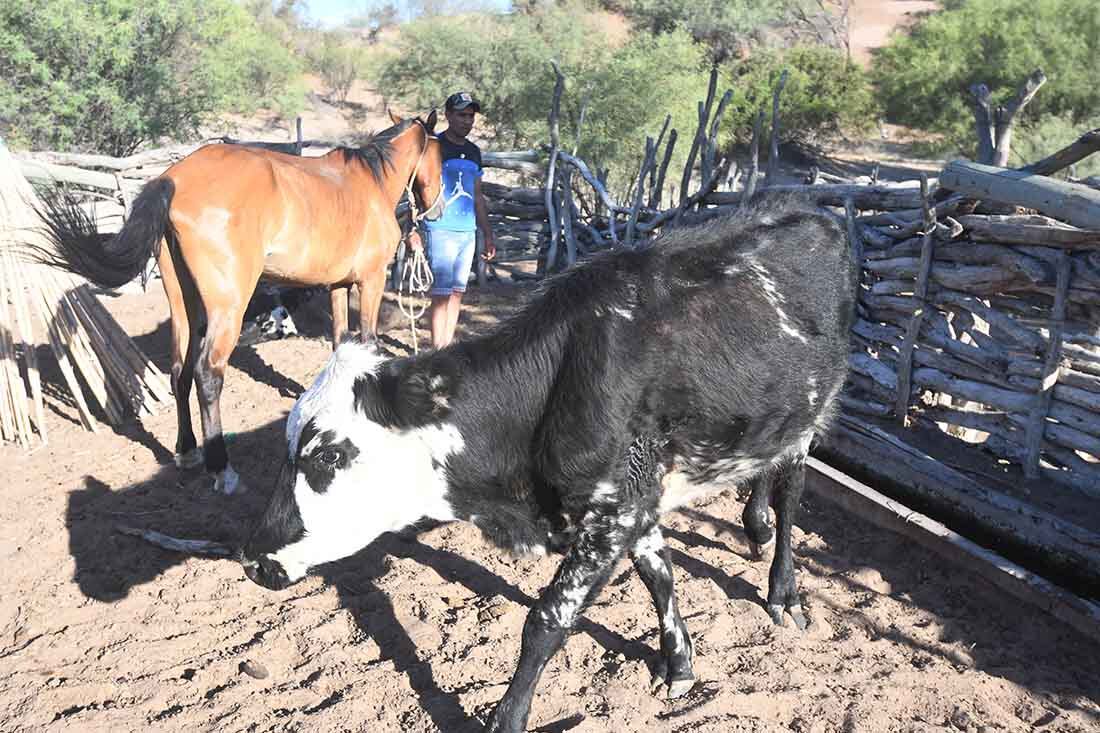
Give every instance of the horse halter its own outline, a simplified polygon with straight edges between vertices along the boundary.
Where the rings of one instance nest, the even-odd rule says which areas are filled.
[[[416,164],[406,186],[406,193],[414,226],[438,207],[444,196],[442,185],[436,198],[433,202],[423,213],[419,212],[416,202],[416,197],[413,190],[413,185],[418,173],[430,141],[430,135],[426,126],[418,117],[414,119],[424,132],[424,142]]]

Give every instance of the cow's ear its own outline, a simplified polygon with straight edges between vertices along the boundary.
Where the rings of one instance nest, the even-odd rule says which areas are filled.
[[[440,371],[427,371],[417,375],[420,382],[417,386],[417,390],[420,396],[419,408],[423,417],[423,422],[428,423],[443,419],[451,414],[451,398],[453,382],[448,374]]]
[[[407,375],[399,391],[400,406],[399,411],[406,423],[413,426],[444,420],[450,414],[454,383],[453,377],[447,372],[435,369],[418,369]]]

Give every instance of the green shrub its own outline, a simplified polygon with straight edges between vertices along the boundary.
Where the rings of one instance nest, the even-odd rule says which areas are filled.
[[[1100,56],[1100,13],[1094,0],[948,0],[945,11],[928,16],[908,34],[896,37],[891,44],[877,52],[873,64],[873,75],[889,120],[944,134],[947,144],[972,154],[976,144],[969,86],[986,82],[997,105],[1009,100],[1033,69],[1042,68],[1049,79],[1020,117],[1024,124],[1052,114],[1077,122],[1100,110],[1100,86],[1095,82],[1096,61]]]
[[[1070,116],[1056,115],[1047,115],[1039,120],[1014,128],[1012,147],[1008,165],[1014,167],[1021,167],[1038,161],[1054,153],[1073,142],[1086,131],[1100,128],[1100,115],[1085,120],[1077,121]],[[1074,170],[1078,178],[1100,175],[1100,156],[1094,154],[1075,165]],[[1067,175],[1071,172],[1067,170],[1061,175]]]
[[[560,129],[562,145],[572,148],[576,141],[576,121],[585,98],[588,105],[578,151],[591,165],[612,168],[614,186],[635,174],[646,135],[657,135],[666,113],[671,113],[682,137],[692,135],[696,122],[696,104],[706,93],[705,49],[680,30],[657,37],[641,33],[617,49],[599,41],[601,31],[596,21],[579,6],[568,4],[533,13],[506,17],[472,16],[422,20],[406,26],[395,52],[381,66],[376,85],[386,95],[419,112],[441,105],[448,93],[464,88],[473,91],[482,102],[484,117],[479,119],[479,129],[494,139],[495,148],[527,147],[549,142],[547,118],[552,102],[554,78],[549,59],[557,59],[567,80],[561,108]],[[679,160],[683,160],[688,144],[679,143]],[[471,35],[479,39],[475,45],[469,42]]]
[[[183,138],[196,134],[200,125],[226,111],[249,111],[261,105],[277,103],[293,106],[287,95],[300,71],[296,61],[280,40],[264,34],[245,8],[232,0],[38,0],[0,0],[0,132],[15,146],[86,151],[123,155],[163,136]]]
[[[750,58],[733,65],[732,138],[735,143],[747,143],[751,137],[753,120],[759,110],[765,110],[765,139],[769,138],[773,92],[783,70],[788,70],[788,78],[780,97],[780,143],[795,141],[817,143],[844,135],[860,135],[873,128],[880,114],[868,75],[846,58],[842,52],[823,46],[797,46],[787,50],[758,50]]]

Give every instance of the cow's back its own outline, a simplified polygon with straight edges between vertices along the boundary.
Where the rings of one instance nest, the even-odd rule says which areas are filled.
[[[653,323],[647,345],[658,365],[653,374],[661,418],[669,434],[664,457],[673,475],[667,485],[687,483],[685,501],[708,484],[740,481],[770,466],[783,455],[805,448],[813,434],[826,428],[846,374],[848,334],[853,312],[854,274],[843,229],[831,215],[792,200],[759,207],[741,216],[671,236],[652,265],[646,319]],[[681,500],[670,495],[662,503],[667,507]]]

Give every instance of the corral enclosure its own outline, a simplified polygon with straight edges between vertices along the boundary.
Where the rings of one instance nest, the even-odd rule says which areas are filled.
[[[13,641],[4,653],[21,661],[8,683],[9,717],[19,727],[130,728],[144,726],[250,729],[342,728],[376,719],[380,729],[472,731],[509,676],[525,608],[552,572],[553,560],[499,558],[467,528],[442,526],[417,538],[388,539],[290,597],[267,595],[245,584],[236,565],[168,554],[116,533],[120,525],[141,525],[179,536],[238,540],[267,495],[283,412],[321,366],[328,347],[315,341],[286,341],[245,350],[227,381],[227,427],[243,426],[230,449],[257,489],[241,501],[209,495],[202,479],[154,464],[171,442],[171,416],[162,414],[67,450],[84,438],[69,424],[30,459],[9,514],[16,587],[37,592],[5,609]],[[643,693],[654,635],[650,608],[636,578],[619,575],[554,666],[531,721],[542,730],[770,730],[959,728],[1085,730],[1097,724],[1096,673],[1075,632],[1028,606],[1017,606],[974,577],[811,498],[796,544],[813,625],[805,636],[770,627],[756,597],[766,583],[766,565],[749,562],[740,529],[727,521],[740,513],[735,495],[668,519],[685,616],[699,640],[701,683],[684,701],[664,702]],[[845,214],[860,255],[862,289],[844,417],[828,449],[908,486],[925,503],[946,502],[955,518],[1011,534],[1019,527],[1004,518],[1014,512],[1042,530],[1000,549],[1052,555],[1055,567],[1087,589],[1096,564],[1097,421],[1096,264],[1100,225],[1062,213],[981,213],[972,181],[943,185],[941,197],[917,184],[821,183],[770,187],[809,196]],[[625,247],[667,222],[693,223],[736,212],[746,192],[714,190],[727,172],[704,134],[696,136],[704,162],[701,186],[664,209],[639,186],[631,203],[573,204],[565,191],[487,185],[503,260],[565,263],[613,242]],[[107,304],[148,353],[164,362],[166,307],[156,291]],[[996,457],[982,465],[959,468],[934,445],[906,441],[902,420],[944,428]],[[478,292],[467,329],[484,328],[523,296],[523,284],[496,283]],[[660,137],[648,145],[639,180],[658,175]],[[57,572],[18,561],[38,544]],[[69,494],[38,495],[41,481],[54,475]],[[528,154],[489,158],[511,168],[533,165]],[[104,185],[125,192],[130,167]],[[17,521],[24,502],[36,509],[34,523]],[[157,172],[157,164],[142,163],[137,180]],[[73,408],[53,394],[58,416]],[[1040,482],[1017,481],[1023,472],[1039,473]],[[956,175],[990,172],[963,167]]]

